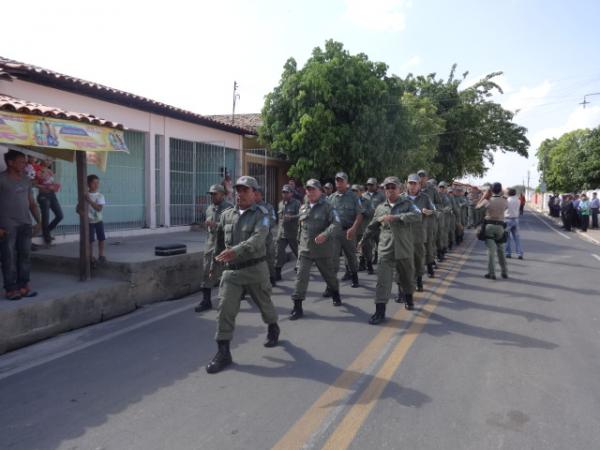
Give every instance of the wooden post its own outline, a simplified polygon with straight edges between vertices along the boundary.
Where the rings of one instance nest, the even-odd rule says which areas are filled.
[[[79,263],[80,281],[86,281],[91,279],[91,250],[89,238],[90,238],[89,232],[88,205],[84,198],[87,193],[87,160],[85,151],[76,151],[77,184],[78,200],[78,205],[77,209],[80,217],[80,261]]]

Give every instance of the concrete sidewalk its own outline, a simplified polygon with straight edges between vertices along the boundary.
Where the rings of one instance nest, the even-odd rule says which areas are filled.
[[[149,303],[180,298],[198,291],[202,277],[202,261],[204,245],[206,238],[205,233],[188,231],[167,234],[140,236],[106,240],[107,263],[92,271],[92,280],[82,283],[78,278],[78,260],[79,248],[77,242],[61,244],[32,252],[32,262],[31,285],[38,293],[37,297],[12,301],[0,300],[0,354],[58,334],[125,314]],[[187,254],[165,257],[154,256],[155,245],[181,242],[187,246]]]

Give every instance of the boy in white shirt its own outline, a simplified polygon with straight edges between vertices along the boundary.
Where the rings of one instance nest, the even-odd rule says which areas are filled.
[[[103,207],[106,203],[104,196],[98,191],[100,183],[99,177],[93,174],[87,177],[88,191],[86,195],[86,199],[89,205],[88,211],[89,227],[92,261],[93,267],[96,263],[96,262],[93,256],[93,243],[97,237],[98,243],[98,263],[105,263],[106,259],[104,255],[104,243],[106,238],[103,223],[102,213]]]

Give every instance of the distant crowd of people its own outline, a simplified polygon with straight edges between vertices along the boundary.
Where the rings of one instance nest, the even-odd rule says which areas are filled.
[[[591,220],[591,229],[599,229],[598,218],[600,207],[600,200],[596,192],[593,192],[591,198],[585,193],[577,194],[568,193],[560,195],[555,193],[548,199],[549,214],[553,217],[561,218],[564,230],[573,232],[573,228],[578,228],[585,233],[590,227],[590,218]]]

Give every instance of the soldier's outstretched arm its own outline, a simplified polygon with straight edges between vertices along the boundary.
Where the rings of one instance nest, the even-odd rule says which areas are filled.
[[[232,248],[238,258],[243,258],[255,253],[266,246],[266,238],[269,232],[270,220],[268,214],[260,214],[255,223],[253,232],[247,240],[241,242]]]

